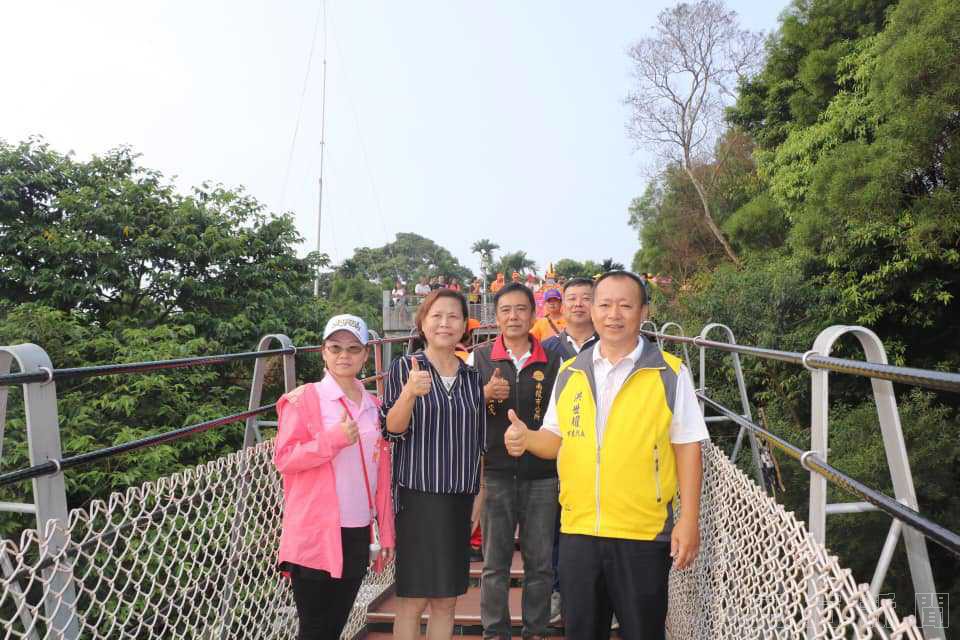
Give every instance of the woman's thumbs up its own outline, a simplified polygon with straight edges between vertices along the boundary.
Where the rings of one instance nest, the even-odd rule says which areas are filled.
[[[432,385],[432,377],[430,372],[425,370],[420,370],[419,361],[415,356],[411,356],[411,362],[409,376],[403,390],[416,397],[421,397],[426,395],[430,392]]]
[[[510,383],[503,377],[500,368],[495,368],[488,383],[484,387],[484,392],[485,400],[489,401],[493,400],[498,401],[506,400],[510,394]]]

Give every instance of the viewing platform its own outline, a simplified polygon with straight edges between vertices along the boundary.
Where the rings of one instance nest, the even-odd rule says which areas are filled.
[[[390,291],[382,291],[382,314],[384,335],[391,338],[396,337],[409,336],[415,329],[414,318],[424,296],[406,295],[396,301],[392,297]],[[493,325],[495,321],[495,309],[493,303],[493,294],[482,294],[479,301],[468,295],[469,317],[477,320],[483,325]],[[488,336],[496,334],[496,330],[488,326],[477,330],[479,336]]]

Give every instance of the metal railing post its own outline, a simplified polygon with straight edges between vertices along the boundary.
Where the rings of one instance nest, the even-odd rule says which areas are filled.
[[[267,351],[271,342],[275,339],[283,349],[294,349],[292,353],[283,353],[284,392],[288,393],[296,387],[295,358],[296,354],[294,346],[290,338],[283,334],[270,334],[262,337],[258,344],[257,351]],[[269,365],[269,360],[265,358],[260,358],[255,361],[248,406],[248,410],[252,410],[261,406],[262,395],[266,372]],[[262,442],[262,436],[259,427],[261,421],[259,416],[252,416],[246,420],[243,448],[249,447]]]
[[[381,345],[381,358],[382,364],[381,364],[383,373],[386,373],[389,369],[393,360],[393,343],[389,343]],[[379,371],[374,373],[380,373]]]
[[[874,332],[864,327],[836,325],[823,330],[816,339],[812,350],[804,354],[804,365],[811,373],[811,450],[824,461],[828,461],[829,390],[829,370],[808,367],[805,360],[812,355],[829,356],[835,342],[844,335],[852,334],[859,340],[868,362],[887,365],[888,361],[883,343]],[[919,510],[893,386],[890,381],[872,378],[871,384],[880,425],[887,462],[897,500],[915,510]],[[925,539],[917,530],[894,521],[889,529],[871,584],[871,594],[877,597],[896,546],[897,539],[902,531],[911,575],[916,594],[929,594],[932,598],[936,592]],[[809,530],[815,541],[826,545],[826,516],[831,513],[874,511],[876,507],[868,503],[849,503],[827,504],[826,478],[811,471],[809,505]],[[924,625],[925,636],[929,638],[944,638],[943,621],[937,612],[935,625]]]
[[[659,333],[665,335],[677,335],[683,337],[687,337],[682,326],[675,322],[670,321],[661,325]],[[693,371],[687,345],[684,341],[680,343],[682,350],[684,362],[690,375],[693,376]],[[674,327],[680,332],[677,334],[668,334],[667,332],[670,327]],[[661,349],[664,347],[661,343]]]
[[[659,336],[659,332],[656,324],[654,321],[647,319],[649,320],[645,320],[641,323],[640,330],[642,332],[646,330],[651,331],[655,334],[654,340],[658,346],[662,349],[662,345]]]
[[[384,385],[383,378],[379,376],[383,369],[383,351],[384,343],[380,341],[379,335],[375,331],[371,330],[369,332],[375,342],[373,345],[374,367],[374,374],[378,376],[376,379],[376,384],[377,396],[382,398],[384,390]]]
[[[384,331],[389,330],[396,326],[394,319],[393,310],[391,307],[391,292],[385,289],[382,293],[382,315]]]
[[[741,426],[738,433],[734,448],[730,455],[730,460],[734,464],[741,448],[744,435],[749,439],[757,484],[768,493],[763,477],[758,445],[753,432]],[[739,356],[735,351],[730,353],[742,407],[742,417],[752,421],[752,415]],[[722,330],[726,335],[728,344],[737,345],[734,334],[728,326],[720,323],[709,323],[703,327],[697,339],[704,340],[710,332],[716,329]],[[699,386],[706,394],[706,347],[700,345],[699,362]],[[701,400],[701,411],[704,404]]]
[[[0,376],[9,373],[12,360],[16,359],[21,372],[45,372],[48,380],[23,384],[23,388],[29,457],[31,466],[53,460],[58,464],[62,456],[59,428],[56,388],[53,378],[53,365],[46,352],[34,343],[0,347]],[[58,556],[70,541],[67,531],[69,521],[63,472],[32,478],[33,505],[3,505],[3,511],[35,512],[37,531],[48,555],[54,557]],[[42,571],[46,581],[44,609],[50,628],[50,635],[71,640],[79,637],[79,625],[76,616],[76,592],[71,568],[55,565]],[[3,418],[0,424],[0,443],[2,443],[8,387],[0,384],[0,407]]]

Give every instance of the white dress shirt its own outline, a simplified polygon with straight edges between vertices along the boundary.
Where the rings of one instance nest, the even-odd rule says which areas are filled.
[[[602,441],[603,432],[613,402],[639,358],[644,347],[644,341],[639,339],[636,348],[615,364],[602,355],[600,342],[594,346],[592,353],[595,383],[597,392],[596,425],[598,446]],[[671,423],[669,428],[671,443],[678,444],[694,442],[710,438],[695,394],[695,390],[691,376],[685,365],[681,364],[677,384]],[[557,387],[555,384],[541,428],[562,437],[557,415],[556,404]]]

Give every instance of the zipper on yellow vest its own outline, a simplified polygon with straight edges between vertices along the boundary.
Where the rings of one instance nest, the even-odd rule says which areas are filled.
[[[654,471],[656,491],[656,500],[658,504],[662,502],[662,497],[660,473],[660,468],[659,449],[657,444],[654,444],[653,452],[654,464]]]
[[[600,445],[598,442],[597,449],[596,463],[595,484],[596,514],[596,521],[595,532],[598,536],[600,532],[601,513],[600,508],[600,460],[601,454]]]

